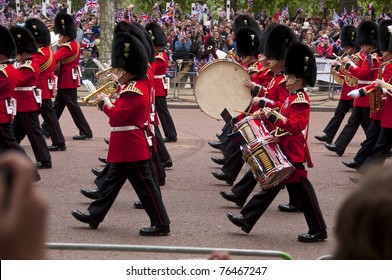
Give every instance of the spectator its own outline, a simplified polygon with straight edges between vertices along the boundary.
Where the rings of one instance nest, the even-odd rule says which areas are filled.
[[[45,259],[45,247],[44,247],[46,228],[47,204],[40,191],[34,184],[36,173],[36,169],[33,164],[27,157],[20,153],[16,152],[8,152],[0,155],[0,169],[3,171],[8,170],[10,175],[9,180],[4,177],[4,172],[0,182],[0,257],[2,260],[9,259],[19,260],[20,259]]]
[[[363,179],[359,189],[355,190],[345,201],[342,205],[338,213],[335,232],[337,239],[337,245],[334,255],[334,259],[349,260],[392,260],[392,179],[391,166],[385,166]]]
[[[333,46],[331,46],[328,36],[324,35],[320,40],[317,46],[316,53],[316,55],[320,57],[331,58],[331,59],[334,58],[333,53]]]

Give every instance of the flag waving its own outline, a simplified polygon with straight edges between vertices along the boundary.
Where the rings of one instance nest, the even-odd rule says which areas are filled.
[[[161,18],[163,22],[169,23],[173,23],[174,21],[174,0],[172,0],[164,13]]]

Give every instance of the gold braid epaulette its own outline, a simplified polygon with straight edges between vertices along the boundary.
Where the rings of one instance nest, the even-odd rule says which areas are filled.
[[[19,68],[28,68],[32,70],[34,72],[35,72],[34,68],[32,66],[32,62],[31,60],[27,60],[22,64],[21,64]]]
[[[64,59],[59,62],[62,64],[66,64],[72,62],[76,59],[77,59],[77,58],[79,54],[79,48],[80,48],[78,44],[77,45],[77,50],[74,55],[73,55],[70,57]],[[71,48],[70,43],[67,43],[60,46],[68,46],[72,51],[72,46]]]
[[[0,72],[4,73],[4,74],[8,79],[8,74],[6,70],[7,65],[3,64],[0,64]]]
[[[165,61],[163,54],[163,52],[159,52],[155,57],[155,59],[160,59],[164,61]]]
[[[278,86],[279,85],[284,82],[285,83],[287,79],[287,77],[284,73],[283,75],[283,79],[279,82]]]
[[[43,55],[44,55],[43,48],[44,47],[42,47],[38,49],[38,53],[42,54]]]
[[[140,95],[144,95],[143,94],[137,87],[136,89],[136,83],[138,82],[134,81],[131,81],[133,82],[130,82],[128,86],[121,91],[120,94],[124,92],[126,92],[130,91],[136,93]]]
[[[40,67],[40,73],[41,73],[48,69],[51,65],[53,61],[53,53],[54,52],[50,51],[48,60],[43,64]]]
[[[297,98],[292,102],[292,104],[303,103],[309,104],[308,100],[307,100],[302,92],[298,92],[297,94]]]

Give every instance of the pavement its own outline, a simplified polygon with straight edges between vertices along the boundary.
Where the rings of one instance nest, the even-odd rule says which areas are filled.
[[[319,88],[316,88],[308,90],[308,94],[311,101],[311,110],[315,112],[332,112],[336,109],[338,102],[338,93],[326,91],[320,91]],[[194,93],[194,89],[184,88],[170,88],[167,98],[168,108],[196,109],[200,107],[199,106],[196,100]],[[88,95],[87,89],[83,86],[81,86],[78,91],[79,102],[81,106],[85,104],[81,101],[81,97]]]

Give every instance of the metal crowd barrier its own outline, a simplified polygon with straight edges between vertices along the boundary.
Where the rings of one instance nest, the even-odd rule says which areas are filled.
[[[244,256],[254,256],[261,257],[280,258],[286,260],[294,260],[289,254],[281,251],[267,250],[235,249],[227,248],[210,248],[188,247],[166,246],[123,245],[111,244],[99,244],[77,243],[46,243],[46,247],[49,249],[58,250],[67,250],[102,251],[112,251],[131,252],[166,253],[189,254],[199,254],[208,255],[214,252],[227,252],[231,255]]]

